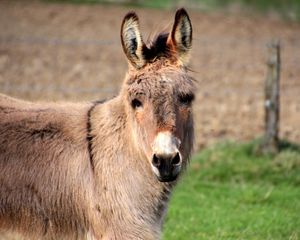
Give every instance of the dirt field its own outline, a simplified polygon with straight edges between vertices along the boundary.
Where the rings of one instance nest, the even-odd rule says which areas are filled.
[[[21,98],[32,100],[91,100],[110,97],[117,94],[126,71],[127,63],[121,48],[119,36],[120,25],[123,17],[131,9],[122,7],[102,5],[78,5],[43,3],[36,1],[2,1],[0,7],[0,92]],[[198,81],[197,99],[194,106],[196,127],[197,148],[224,139],[246,140],[259,136],[263,133],[263,86],[266,73],[266,58],[267,54],[266,43],[273,38],[280,38],[282,45],[281,117],[280,137],[300,143],[300,24],[284,22],[277,19],[268,19],[252,16],[228,15],[220,13],[206,13],[190,10],[194,31],[193,53],[191,67],[194,71],[193,75]],[[172,24],[174,10],[166,11],[147,9],[135,9],[140,17],[144,39],[158,30],[164,29]]]

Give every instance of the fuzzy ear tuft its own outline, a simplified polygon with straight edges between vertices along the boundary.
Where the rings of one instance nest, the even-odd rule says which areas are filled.
[[[139,21],[137,15],[133,12],[129,12],[124,18],[121,29],[121,38],[123,49],[127,57],[130,62],[135,68],[140,68],[142,67],[147,63],[143,54],[143,50],[145,46],[144,42],[143,42],[139,27]]]
[[[169,35],[168,39],[168,43],[169,47],[177,53],[179,59],[183,64],[187,64],[188,63],[189,55],[192,45],[192,27],[190,19],[185,9],[183,8],[182,8],[176,11],[175,19],[171,33]]]

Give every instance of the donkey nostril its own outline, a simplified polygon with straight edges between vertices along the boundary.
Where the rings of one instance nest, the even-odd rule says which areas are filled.
[[[178,152],[172,160],[171,159],[171,164],[174,165],[175,165],[179,164],[181,159],[180,160],[180,156]]]
[[[161,162],[159,158],[154,154],[153,157],[152,162],[153,166],[158,167],[159,167]]]

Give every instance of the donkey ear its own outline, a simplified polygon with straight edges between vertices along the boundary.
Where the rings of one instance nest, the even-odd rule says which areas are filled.
[[[143,49],[145,45],[142,39],[139,27],[139,21],[137,15],[133,12],[129,12],[124,18],[121,29],[121,38],[123,49],[128,59],[132,65],[136,68],[140,68],[144,66],[146,62],[145,58],[143,54]]]
[[[188,62],[189,55],[192,45],[192,27],[190,19],[185,9],[181,8],[181,9],[177,10],[173,27],[171,32],[168,37],[168,42],[167,42],[170,48],[171,49],[177,53],[179,59],[183,64],[187,64]]]

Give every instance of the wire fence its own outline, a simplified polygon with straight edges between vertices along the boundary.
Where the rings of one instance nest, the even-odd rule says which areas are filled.
[[[68,39],[56,38],[46,37],[24,36],[20,37],[12,36],[0,36],[0,43],[5,44],[16,44],[37,45],[53,45],[57,46],[58,45],[74,47],[75,46],[103,46],[110,45],[119,44],[119,41],[113,40],[105,40],[87,39],[83,40],[73,39]]]
[[[116,45],[120,45],[120,40],[116,39],[73,39],[61,38],[45,36],[1,36],[0,32],[0,44],[15,44],[38,45],[54,45],[71,46],[69,47],[78,46],[97,46]],[[225,46],[234,46],[242,43],[246,45],[250,45],[253,47],[265,49],[265,48],[269,40],[263,40],[254,38],[244,37],[239,36],[239,38],[233,37],[235,36],[230,37],[218,38],[203,36],[197,38],[193,37],[193,45],[203,44],[212,46],[216,44],[222,44]],[[300,38],[293,38],[293,47],[300,47]]]
[[[30,47],[35,46],[55,46],[70,47],[74,48],[78,47],[87,46],[96,47],[101,46],[120,45],[120,41],[116,39],[68,39],[45,36],[0,36],[0,46],[21,45],[25,45]],[[54,84],[35,83],[34,86],[26,83],[17,83],[1,81],[0,82],[1,91],[7,92],[16,91],[20,93],[33,92],[39,92],[43,91],[48,93],[61,92],[68,94],[76,93],[89,94],[116,94],[119,90],[119,86],[107,87],[83,87],[61,86]],[[193,43],[194,47],[200,46],[204,49],[208,45],[211,49],[215,45],[221,44],[225,49],[229,49],[233,46],[244,44],[242,45],[250,46],[258,51],[266,51],[267,39],[266,41],[254,39],[249,39],[249,37],[241,38],[230,37],[222,38],[215,38],[203,36],[200,38],[195,38]],[[239,88],[230,86],[226,87],[219,89],[218,94],[222,94],[223,96],[232,95],[255,96],[259,97],[263,96],[263,89]],[[298,94],[300,87],[300,82],[298,85],[288,86],[281,89],[281,95],[294,94]],[[300,61],[300,54],[290,55],[289,64],[295,67],[299,65]],[[300,39],[293,39],[293,48],[300,48]],[[230,71],[234,71],[242,66],[238,64],[238,63],[230,67]],[[203,94],[209,95],[211,94],[207,89]],[[217,53],[220,57],[223,53]],[[249,59],[249,64],[250,62],[254,59]]]

